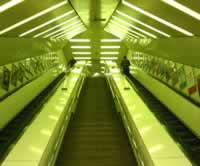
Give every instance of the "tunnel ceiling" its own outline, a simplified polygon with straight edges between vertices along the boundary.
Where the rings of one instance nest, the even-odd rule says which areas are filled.
[[[51,38],[55,39],[60,37],[63,35],[68,38],[72,37],[86,30],[86,29],[80,18],[75,11],[71,6],[68,1],[64,0],[5,0],[1,0],[0,5],[0,36],[5,37],[12,37],[35,38]]]
[[[150,0],[84,0],[70,0],[72,1],[63,0],[0,0],[0,37],[7,37],[40,38],[54,39],[54,41],[59,40],[75,38],[89,39],[90,41],[89,46],[91,50],[85,50],[89,48],[83,48],[87,53],[90,52],[88,55],[94,58],[101,56],[100,52],[109,53],[108,55],[104,54],[106,56],[111,56],[113,51],[118,58],[127,51],[121,42],[101,42],[102,39],[113,39],[119,38],[123,40],[149,39],[170,38],[199,36],[200,21],[200,6],[198,0]],[[70,49],[75,44],[79,45],[81,43],[70,42]],[[71,49],[67,54],[80,51]],[[111,48],[107,48],[104,46],[112,46]],[[101,47],[104,47],[103,51]]]

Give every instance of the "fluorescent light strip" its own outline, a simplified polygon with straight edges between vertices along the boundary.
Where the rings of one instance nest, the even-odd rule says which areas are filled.
[[[89,60],[93,58],[90,57],[74,57],[75,60]]]
[[[117,26],[115,26],[111,24],[107,27],[108,29],[109,27],[110,31],[114,31],[116,33],[120,33],[121,32],[123,34],[124,38],[128,35],[129,36],[132,38],[140,39],[141,38],[133,34],[122,29]]]
[[[193,36],[195,35],[190,32],[186,30],[171,23],[163,19],[148,12],[134,5],[123,0],[122,3],[126,6],[134,10],[147,16],[167,26],[180,32],[188,36]]]
[[[142,34],[136,31],[130,29],[130,27],[134,28],[132,27],[133,25],[128,23],[124,21],[123,20],[123,24],[130,26],[128,27],[127,27],[116,22],[114,21],[118,20],[116,21],[121,21],[121,19],[116,18],[118,17],[113,16],[113,18],[114,20],[109,21],[112,23],[118,24],[116,25],[122,28],[122,29],[126,29],[126,30],[131,32],[134,33],[134,34],[139,36],[143,38],[145,38],[147,37]]]
[[[183,5],[178,2],[177,2],[174,0],[160,0],[163,2],[181,11],[189,15],[198,20],[200,20],[200,13],[194,11],[187,7]]]
[[[118,10],[116,10],[116,14],[117,12],[118,14],[127,18],[139,24],[144,26],[145,27],[150,29],[166,37],[170,37],[170,35],[164,32],[159,30],[159,29],[153,27],[139,20],[137,20],[137,19],[130,16]]]
[[[0,6],[0,13],[2,13],[11,8],[25,1],[23,0],[10,0],[10,1]]]
[[[83,27],[82,22],[80,25],[73,27],[63,31],[62,32],[57,34],[53,36],[51,36],[51,38],[55,38],[62,35],[70,33],[70,31],[74,31],[82,29],[84,29],[84,25]]]
[[[122,33],[116,32],[114,33],[110,28],[106,27],[104,30],[109,33],[121,39],[122,41],[125,37],[125,34],[120,34]]]
[[[78,16],[76,16],[72,18],[68,20],[67,20],[62,23],[52,27],[53,28],[50,28],[40,33],[35,35],[34,38],[40,37],[41,36],[57,28],[70,22],[78,18]]]
[[[78,30],[77,32],[77,30],[70,32],[70,34],[66,34],[66,33],[61,35],[57,37],[56,38],[56,39],[65,38],[70,39],[79,34],[87,30],[86,29],[86,28],[82,30]],[[71,34],[72,32],[74,34]]]
[[[88,39],[70,39],[70,42],[90,42],[92,40]]]
[[[47,38],[57,33],[67,29],[71,26],[75,25],[76,24],[81,23],[82,24],[80,21],[80,20],[77,21],[72,23],[66,26],[59,29],[48,34],[43,37],[46,38]]]
[[[59,16],[44,23],[29,30],[19,35],[19,37],[23,37],[35,31],[37,31],[37,30],[42,28],[54,22],[58,21],[58,20],[63,18],[75,12],[72,10]]]
[[[92,47],[90,46],[71,46],[72,49],[90,49]]]
[[[123,40],[119,39],[101,39],[101,42],[121,42]]]
[[[0,31],[0,35],[5,34],[5,33],[10,31],[18,27],[31,21],[37,18],[50,12],[67,4],[67,1],[62,1],[64,2],[61,2],[53,6],[38,13],[19,22],[4,29]]]
[[[70,32],[70,36],[69,34],[68,39],[71,39],[76,36],[86,31],[88,29],[83,29],[83,30],[75,32],[71,34]]]
[[[120,46],[101,46],[101,49],[120,49],[122,47]]]
[[[117,23],[112,21],[111,19],[110,27],[111,26],[113,27],[110,29],[114,29],[112,28],[117,29],[119,30],[117,31],[123,31],[126,35],[126,33],[131,35],[132,36],[136,38],[141,38],[139,37],[145,38],[147,37],[141,34],[139,36],[135,35],[137,32],[133,31],[128,28]],[[116,25],[113,25],[114,23]],[[126,28],[127,30],[128,31],[125,30]],[[112,22],[113,24],[111,24]]]
[[[119,58],[117,57],[100,57],[101,60],[117,60]]]
[[[116,18],[116,20],[122,23],[135,29],[143,33],[144,34],[148,35],[148,36],[153,38],[156,39],[157,39],[157,36],[150,33],[134,25],[128,23],[122,20],[123,19]],[[123,26],[119,23],[115,23],[117,24],[121,26]]]
[[[91,55],[91,52],[72,52],[73,55]]]
[[[101,55],[118,55],[120,53],[118,52],[100,52]]]

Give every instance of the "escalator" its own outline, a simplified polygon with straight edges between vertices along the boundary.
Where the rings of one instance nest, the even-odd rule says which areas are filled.
[[[129,75],[129,80],[131,84],[140,97],[142,98],[145,103],[150,109],[160,122],[162,124],[163,124],[168,131],[171,136],[179,145],[185,154],[190,160],[194,166],[200,166],[200,160],[199,156],[200,152],[200,139],[195,136],[176,116],[172,114],[170,110],[165,106],[150,92],[138,81],[131,75]]]
[[[76,113],[72,117],[70,122],[66,133],[56,162],[56,166],[123,166],[133,166],[137,165],[136,160],[132,152],[128,137],[123,126],[120,116],[116,111],[114,102],[110,91],[106,81],[106,78],[102,76],[103,77],[88,77],[85,82],[85,83],[81,92],[80,99],[77,106]]]

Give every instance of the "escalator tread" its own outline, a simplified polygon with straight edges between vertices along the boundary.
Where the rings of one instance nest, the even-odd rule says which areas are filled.
[[[127,136],[121,120],[115,109],[114,102],[112,98],[111,93],[108,88],[105,77],[88,77],[85,83],[81,92],[80,98],[75,115],[72,118],[69,124],[67,132],[66,132],[62,146],[56,162],[56,166],[98,166],[132,166],[137,165]]]

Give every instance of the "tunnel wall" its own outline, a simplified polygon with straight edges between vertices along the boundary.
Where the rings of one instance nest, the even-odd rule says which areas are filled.
[[[63,43],[55,43],[48,40],[29,39],[9,38],[0,38],[1,61],[0,62],[0,125],[0,129],[4,127],[10,121],[28,104],[43,90],[63,71],[63,65],[65,65],[65,58],[62,49]]]
[[[132,63],[131,70],[132,75],[142,84],[172,112],[176,116],[196,135],[200,137],[199,123],[200,113],[200,70],[198,54],[200,50],[200,46],[198,44],[200,38],[193,38],[163,39],[156,41],[146,39],[142,41],[136,41],[128,42],[127,44],[129,48],[128,57]]]
[[[190,38],[163,39],[154,40],[146,39],[137,42],[133,41],[129,41],[126,43],[130,50],[128,54],[129,58],[134,66],[136,66],[149,75],[153,77],[189,99],[200,104],[200,64],[199,57],[200,47],[199,42],[200,44],[200,38],[196,37]]]

